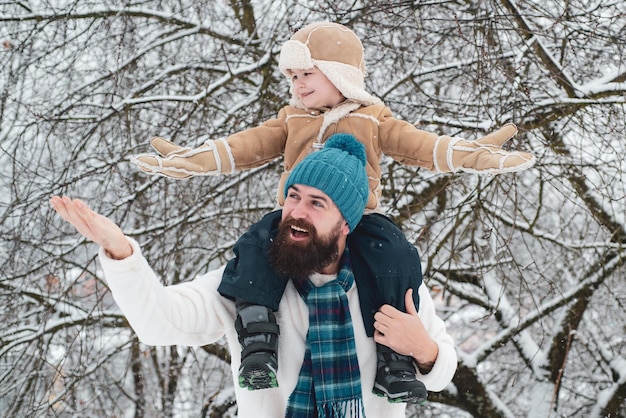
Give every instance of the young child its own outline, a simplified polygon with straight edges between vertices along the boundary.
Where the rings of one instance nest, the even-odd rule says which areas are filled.
[[[178,146],[162,138],[153,138],[151,143],[160,155],[144,154],[132,159],[143,172],[177,178],[204,175],[220,175],[257,167],[284,155],[284,170],[278,185],[278,202],[281,207],[284,201],[284,183],[292,169],[309,153],[321,149],[328,138],[337,133],[351,134],[365,145],[370,192],[365,214],[358,225],[353,225],[348,243],[365,326],[369,337],[374,335],[374,315],[381,305],[389,304],[405,312],[404,298],[407,288],[418,289],[422,279],[419,255],[416,249],[390,220],[379,213],[381,158],[383,153],[406,165],[423,167],[434,172],[469,172],[492,173],[514,172],[531,167],[536,159],[529,153],[504,151],[500,146],[516,133],[517,129],[512,123],[475,142],[422,131],[409,123],[394,118],[390,110],[377,98],[369,94],[364,87],[365,68],[363,46],[353,31],[337,23],[320,22],[305,26],[282,46],[278,67],[290,79],[292,97],[289,105],[280,110],[277,117],[226,138],[208,142],[195,149]],[[219,290],[225,296],[235,299],[238,312],[237,324],[242,350],[239,384],[251,390],[276,387],[277,353],[279,331],[274,317],[288,279],[273,271],[267,260],[267,248],[276,231],[281,211],[274,211],[250,228],[238,241],[234,249],[236,257],[228,263]],[[378,345],[378,365],[374,391],[392,402],[422,403],[428,393],[418,376],[429,370],[417,370],[412,358]],[[419,299],[414,291],[414,304],[419,310]]]

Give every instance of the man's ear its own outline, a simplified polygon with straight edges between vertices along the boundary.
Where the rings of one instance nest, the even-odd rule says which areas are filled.
[[[350,228],[347,222],[345,220],[343,223],[342,230],[342,234],[346,236],[350,233]]]

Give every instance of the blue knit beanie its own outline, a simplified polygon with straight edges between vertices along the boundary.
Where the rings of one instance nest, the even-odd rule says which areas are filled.
[[[347,134],[335,134],[326,141],[324,148],[305,157],[292,171],[285,184],[285,196],[292,185],[301,184],[319,189],[331,198],[345,219],[352,233],[359,222],[363,214],[368,199],[369,191],[368,179],[365,168],[366,160],[366,154],[364,146],[353,135]]]

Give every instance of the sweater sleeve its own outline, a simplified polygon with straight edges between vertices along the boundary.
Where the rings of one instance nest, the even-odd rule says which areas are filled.
[[[425,385],[428,390],[437,392],[443,390],[452,380],[457,368],[458,361],[453,339],[446,331],[446,327],[443,321],[436,313],[434,303],[426,286],[423,284],[419,287],[420,305],[418,314],[430,336],[438,344],[439,352],[436,361],[431,371],[426,374],[421,374],[418,370],[418,377]]]
[[[163,286],[144,258],[136,241],[129,239],[134,254],[123,260],[112,260],[101,247],[99,254],[99,258],[104,270],[105,277],[114,299],[143,343],[151,345],[180,345],[199,346],[214,342],[224,335],[226,326],[233,327],[234,317],[234,304],[218,294],[217,289],[222,273],[222,269],[216,270],[194,280],[171,286]]]
[[[378,118],[379,122],[379,139],[382,152],[393,159],[405,165],[422,167],[431,171],[435,171],[434,156],[435,145],[439,135],[419,129],[407,122],[393,117],[389,108],[385,107]]]

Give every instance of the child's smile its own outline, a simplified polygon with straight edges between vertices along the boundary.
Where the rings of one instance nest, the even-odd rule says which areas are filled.
[[[341,93],[320,70],[315,68],[304,70],[291,70],[292,81],[294,92],[303,104],[309,109],[324,108],[331,108],[343,102],[345,99]]]

